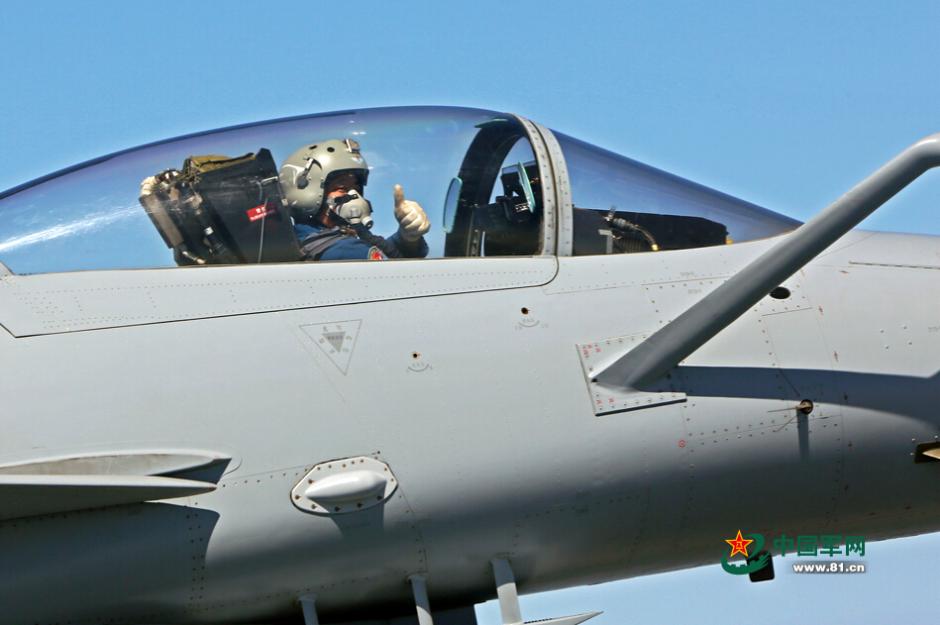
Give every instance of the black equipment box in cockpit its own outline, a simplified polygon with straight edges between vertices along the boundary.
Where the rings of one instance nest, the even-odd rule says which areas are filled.
[[[297,261],[301,255],[288,211],[282,199],[276,166],[269,150],[261,149],[256,153],[234,158],[219,155],[191,156],[184,161],[181,171],[169,170],[157,175],[153,199],[142,197],[141,201],[169,248],[173,248],[177,264],[224,264]]]

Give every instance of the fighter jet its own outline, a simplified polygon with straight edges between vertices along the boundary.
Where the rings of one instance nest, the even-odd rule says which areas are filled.
[[[498,597],[504,625],[524,622],[517,595],[704,565],[730,569],[728,543],[744,547],[736,565],[756,580],[770,578],[785,549],[781,536],[830,535],[878,540],[940,530],[940,376],[940,238],[852,230],[865,217],[940,159],[940,134],[917,141],[806,224],[562,134],[518,115],[466,108],[408,107],[345,111],[267,121],[186,136],[117,152],[0,193],[0,399],[0,624],[403,623],[473,625],[473,604]],[[305,224],[346,243],[377,248],[361,260],[330,260],[299,234]],[[425,250],[394,254],[412,222],[401,216],[408,200],[426,216]],[[343,172],[355,174],[338,200],[332,191]],[[591,613],[554,619],[559,625],[577,625]]]

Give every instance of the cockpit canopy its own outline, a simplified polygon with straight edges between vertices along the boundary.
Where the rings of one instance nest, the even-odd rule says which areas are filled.
[[[776,235],[796,227],[796,221],[558,133],[552,133],[511,114],[455,107],[403,107],[336,112],[263,122],[180,137],[119,152],[44,177],[0,194],[0,262],[19,274],[71,271],[168,267],[222,263],[291,262],[298,259],[292,214],[277,187],[277,170],[288,156],[310,142],[341,138],[357,142],[370,171],[364,194],[374,208],[372,232],[387,237],[398,229],[393,209],[393,185],[402,185],[406,197],[421,203],[430,218],[427,258],[555,254],[602,254],[653,251],[726,244]],[[195,180],[215,180],[218,195],[204,198],[203,210],[164,212],[145,207],[139,199],[142,180],[169,170],[184,171],[186,164],[209,162],[208,169],[192,169]],[[561,219],[573,220],[574,236],[568,250],[553,235]],[[212,172],[213,159],[236,159],[242,178]],[[560,163],[563,159],[569,176],[570,201],[557,194]],[[562,148],[560,153],[545,150],[544,132]],[[226,255],[211,251],[215,244],[225,247]]]

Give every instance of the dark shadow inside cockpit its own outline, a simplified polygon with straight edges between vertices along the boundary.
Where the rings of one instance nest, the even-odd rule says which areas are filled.
[[[579,256],[687,249],[730,244],[774,236],[795,228],[798,222],[753,204],[555,131],[556,137],[562,149],[570,180],[570,189],[573,205],[573,254]]]
[[[445,256],[454,257],[534,255],[541,251],[541,229],[543,205],[542,188],[538,165],[535,160],[507,164],[515,148],[528,146],[524,130],[518,122],[505,118],[497,118],[478,126],[479,130],[466,153],[458,175],[452,184],[452,189],[459,189],[459,194],[452,206],[446,207],[444,229],[446,233]]]
[[[618,211],[613,208],[607,211],[575,207],[573,216],[574,226],[574,255],[598,255],[684,249],[727,244],[729,234],[725,225],[702,217],[625,211]]]

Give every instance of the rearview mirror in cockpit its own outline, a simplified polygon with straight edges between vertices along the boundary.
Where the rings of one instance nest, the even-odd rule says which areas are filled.
[[[463,184],[461,177],[454,177],[451,181],[445,199],[443,214],[443,231],[447,234],[452,234],[455,221],[457,214],[458,203]]]

